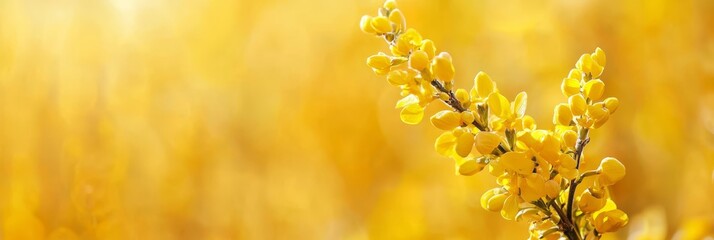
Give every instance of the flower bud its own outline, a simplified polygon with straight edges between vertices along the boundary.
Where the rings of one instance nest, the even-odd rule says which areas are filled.
[[[423,39],[420,49],[427,53],[429,59],[433,59],[435,57],[436,51],[435,45],[433,41],[429,39],[425,39],[424,41]]]
[[[393,10],[397,8],[397,5],[395,0],[386,0],[384,4],[383,5],[384,8],[388,10]]]
[[[487,97],[492,93],[496,91],[495,83],[491,80],[490,76],[483,72],[479,72],[474,79],[474,84],[475,88],[474,88],[477,96],[482,99]]]
[[[560,194],[561,189],[560,185],[557,181],[553,180],[547,180],[545,184],[545,189],[547,196],[553,199],[559,196]]]
[[[561,92],[567,97],[580,93],[580,80],[572,78],[564,78],[562,83],[561,86]]]
[[[387,76],[387,79],[390,84],[395,86],[404,85],[408,83],[411,80],[408,73],[406,71],[402,70],[393,70],[392,72],[391,70]]]
[[[395,31],[399,31],[405,28],[406,26],[406,20],[404,16],[400,10],[398,9],[393,9],[389,14],[389,20],[393,23],[395,24]]]
[[[467,125],[473,123],[475,119],[475,115],[470,111],[465,111],[461,113],[461,119],[462,123],[467,124]]]
[[[606,64],[606,56],[604,52],[601,48],[597,47],[595,51],[591,56],[594,62],[600,66],[601,66],[604,68]]]
[[[462,158],[456,157],[456,170],[458,174],[465,176],[470,176],[481,171],[486,165],[485,163],[477,161],[477,160],[472,157],[466,158]]]
[[[379,54],[368,57],[367,61],[367,65],[375,69],[381,70],[382,69],[387,69],[391,67],[391,58],[385,54],[380,52]]]
[[[563,143],[567,148],[574,149],[578,137],[576,132],[572,130],[565,130],[562,135]]]

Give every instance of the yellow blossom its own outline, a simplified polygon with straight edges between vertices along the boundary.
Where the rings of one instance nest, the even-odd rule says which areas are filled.
[[[508,152],[501,156],[500,161],[503,164],[504,168],[509,170],[514,171],[520,174],[525,174],[531,172],[534,166],[534,162],[530,159],[529,159],[527,154],[522,152]]]
[[[579,79],[571,78],[564,78],[561,84],[561,92],[567,97],[580,93],[580,87],[581,89],[580,81]]]
[[[421,50],[416,50],[410,55],[409,60],[409,66],[414,69],[421,71],[425,69],[429,66],[429,58],[426,52]]]
[[[614,209],[616,210],[607,211],[600,214],[595,218],[594,225],[597,230],[602,233],[613,232],[618,230],[626,225],[630,221],[627,215],[622,211],[618,209]]]
[[[619,101],[617,98],[613,97],[608,97],[610,98],[607,98],[603,101],[605,105],[605,106],[609,111],[610,113],[614,113],[618,107],[619,105]]]
[[[581,195],[579,199],[578,204],[579,209],[586,213],[590,213],[599,210],[605,206],[607,199],[606,194],[602,191],[598,191],[591,188],[587,188]]]
[[[496,91],[495,83],[491,80],[490,76],[483,72],[479,72],[474,79],[474,88],[472,88],[471,93],[472,98],[480,99],[484,99],[488,97],[492,93]]]
[[[451,130],[459,126],[461,122],[460,114],[450,110],[443,110],[433,115],[430,119],[432,124],[436,127],[443,130]]]
[[[583,92],[586,98],[587,98],[594,101],[599,99],[602,95],[604,90],[604,83],[599,79],[596,79],[586,82],[583,88]]]
[[[608,186],[612,185],[623,178],[625,176],[626,172],[624,165],[620,161],[616,159],[611,157],[607,157],[602,160],[597,171],[600,172],[599,180],[603,185]]]
[[[564,104],[557,104],[554,111],[554,116],[553,120],[554,124],[565,125],[565,126],[569,125],[573,117],[573,115],[568,105]]]
[[[587,107],[588,106],[584,97],[580,94],[576,94],[571,96],[568,100],[568,103],[573,115],[579,116],[585,114]]]
[[[457,143],[455,147],[456,152],[459,156],[464,157],[468,156],[472,149],[474,144],[474,136],[471,132],[466,132],[456,137],[458,138],[457,139]]]
[[[387,17],[382,16],[379,16],[371,18],[370,23],[372,27],[376,32],[376,33],[381,34],[391,32],[393,29],[391,23]]]
[[[395,31],[399,31],[405,28],[406,26],[406,20],[402,12],[398,9],[395,9],[389,12],[389,19],[391,22],[395,24]]]
[[[487,132],[481,131],[483,132],[478,132],[475,136],[475,142],[477,151],[482,154],[491,154],[492,151],[499,145],[501,141],[501,137],[498,135],[492,132]]]
[[[440,80],[446,82],[451,82],[453,79],[455,70],[452,62],[451,56],[445,52],[441,52],[439,55],[435,56],[432,62],[431,66],[433,74]]]
[[[450,131],[448,131],[443,133],[439,136],[435,142],[435,150],[440,154],[444,156],[451,156],[455,154],[455,148],[457,140],[456,136]]]

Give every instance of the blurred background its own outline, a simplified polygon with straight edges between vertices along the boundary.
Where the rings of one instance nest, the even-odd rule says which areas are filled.
[[[426,122],[413,127],[401,123],[394,105],[400,93],[365,65],[367,56],[388,50],[383,41],[358,30],[362,14],[374,15],[383,1],[273,0],[262,1],[134,0],[81,1],[1,0],[0,9],[0,237],[8,239],[526,239],[528,224],[511,222],[480,208],[479,198],[485,190],[496,186],[495,178],[484,172],[471,177],[455,176],[453,162],[436,154],[432,143],[440,132]],[[455,61],[457,86],[469,89],[478,70],[488,72],[509,100],[522,90],[529,93],[528,113],[536,118],[540,128],[550,128],[553,105],[566,101],[558,87],[579,56],[600,47],[607,53],[605,96],[618,96],[622,105],[605,126],[594,132],[585,159],[615,156],[627,166],[627,176],[612,189],[614,201],[631,216],[630,226],[609,238],[629,239],[701,239],[714,228],[714,31],[713,0],[557,1],[498,0],[452,1],[405,0],[397,2],[407,18],[407,24],[435,42],[438,50],[450,52]],[[430,105],[429,114],[446,107],[438,103]]]

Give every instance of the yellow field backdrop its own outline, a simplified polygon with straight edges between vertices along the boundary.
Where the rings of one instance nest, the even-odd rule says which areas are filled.
[[[480,208],[479,199],[484,190],[497,186],[493,177],[484,173],[469,177],[455,176],[453,162],[435,153],[432,143],[440,132],[427,122],[412,127],[401,123],[393,105],[400,93],[366,67],[365,58],[379,51],[388,51],[383,41],[358,30],[361,15],[373,14],[382,1],[298,0],[283,1],[117,0],[1,0],[0,5],[0,239],[509,239],[526,239],[528,224],[509,222]],[[604,127],[594,132],[585,158],[618,157],[627,167],[627,176],[612,188],[613,198],[632,218],[629,226],[610,238],[649,235],[652,240],[712,231],[714,212],[714,2],[707,0],[565,1],[523,0],[434,1],[406,0],[398,2],[410,25],[454,57],[457,87],[470,87],[478,70],[488,72],[508,99],[521,90],[529,93],[528,113],[535,117],[541,128],[550,128],[554,104],[565,101],[558,87],[579,56],[600,46],[609,56],[604,75],[605,95],[619,97],[621,106]],[[447,107],[435,102],[428,114]]]

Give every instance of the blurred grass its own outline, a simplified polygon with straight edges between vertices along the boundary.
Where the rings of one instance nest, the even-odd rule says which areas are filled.
[[[528,225],[506,221],[481,209],[477,201],[484,190],[496,185],[487,173],[469,177],[454,176],[452,162],[435,154],[432,145],[439,132],[427,123],[406,127],[393,107],[399,92],[374,75],[364,63],[367,56],[386,49],[382,41],[359,32],[358,21],[362,14],[373,14],[382,1],[198,1],[78,0],[28,1],[0,0],[0,213],[3,239],[69,238],[94,239],[395,239],[526,238]],[[543,128],[549,128],[553,104],[564,101],[558,85],[580,55],[600,46],[608,53],[605,95],[618,97],[622,104],[608,124],[594,133],[585,159],[615,156],[626,164],[629,175],[612,189],[617,204],[632,216],[664,216],[667,238],[690,219],[701,219],[711,229],[714,207],[709,201],[714,194],[714,27],[714,3],[706,0],[656,1],[399,1],[410,25],[435,41],[438,49],[450,52],[455,59],[457,86],[469,88],[477,71],[487,71],[509,99],[522,90],[530,94],[528,111]],[[434,103],[431,113],[444,107]]]

